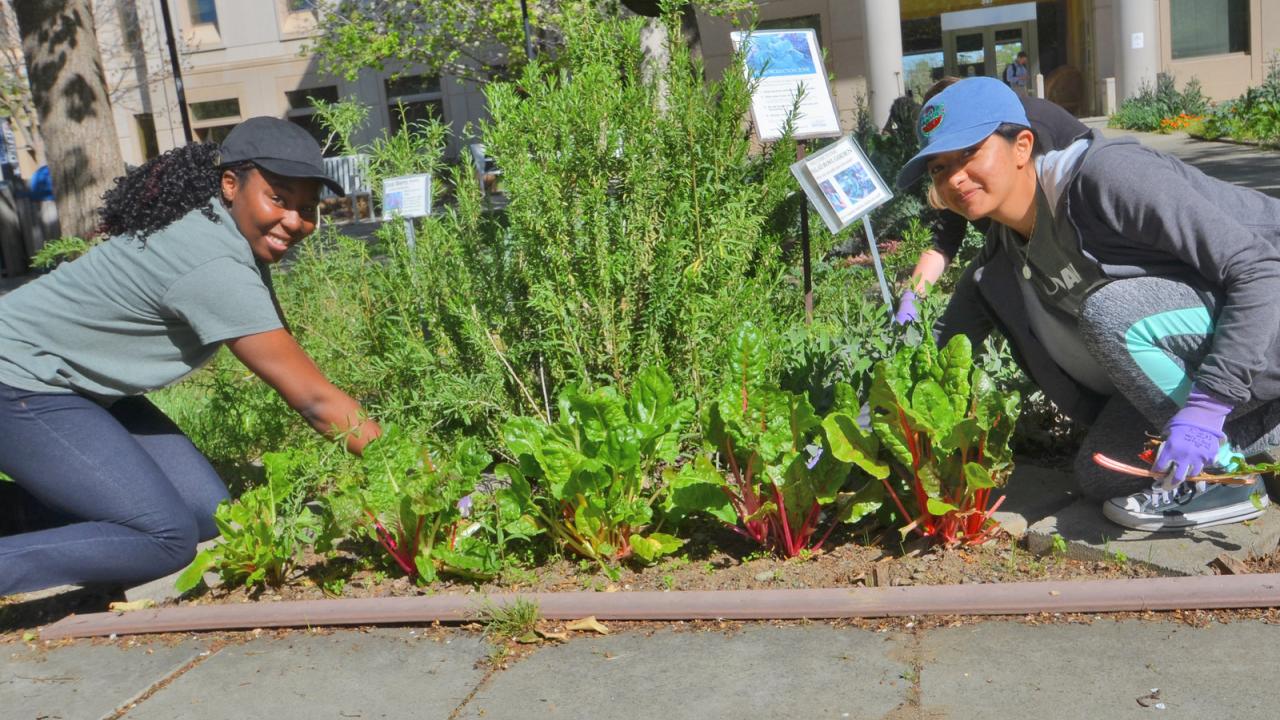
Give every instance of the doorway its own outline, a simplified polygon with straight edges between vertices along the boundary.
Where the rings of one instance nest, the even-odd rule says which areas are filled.
[[[1028,74],[1033,77],[1040,71],[1038,55],[1036,3],[1023,3],[964,11],[943,13],[941,17],[944,72],[959,77],[984,76],[1000,79],[1010,63],[1014,62],[1019,52],[1028,53]]]

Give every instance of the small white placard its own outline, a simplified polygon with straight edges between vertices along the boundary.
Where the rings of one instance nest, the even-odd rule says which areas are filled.
[[[1145,45],[1145,40],[1144,33],[1141,32],[1131,33],[1131,49],[1143,49]]]
[[[833,235],[845,228],[875,208],[891,199],[893,194],[857,143],[849,135],[819,151],[793,164],[790,169]]]
[[[793,138],[800,139],[840,136],[841,129],[815,32],[811,29],[763,30],[751,32],[733,32],[730,36],[735,49],[745,48],[745,71],[749,81],[755,83],[752,101],[752,114],[760,141],[773,141],[781,138],[786,121],[796,104],[796,96],[803,88],[803,93],[794,122]]]
[[[428,216],[431,211],[431,174],[417,174],[387,178],[383,182],[382,206],[384,221],[389,221],[397,215],[403,218],[414,218]]]

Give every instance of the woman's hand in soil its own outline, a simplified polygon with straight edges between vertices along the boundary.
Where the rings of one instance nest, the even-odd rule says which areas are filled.
[[[366,445],[381,434],[380,426],[365,416],[358,402],[332,384],[320,370],[287,330],[278,329],[228,340],[227,346],[241,362],[276,391],[289,406],[303,416],[315,430],[332,439],[341,438],[350,452],[360,455]]]

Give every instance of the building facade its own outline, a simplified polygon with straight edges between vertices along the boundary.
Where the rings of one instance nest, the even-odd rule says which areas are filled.
[[[1012,0],[762,0],[757,3],[761,27],[807,27],[816,29],[835,80],[833,90],[844,126],[852,128],[858,108],[865,104],[877,124],[883,124],[893,100],[911,90],[916,97],[942,75],[999,77],[1018,52],[1028,52],[1030,77],[1043,76],[1044,94],[1080,116],[1101,115],[1145,85],[1154,85],[1157,73],[1170,73],[1181,85],[1193,77],[1199,80],[1206,95],[1215,101],[1231,98],[1264,80],[1270,59],[1280,48],[1280,0],[1053,0],[1041,3]],[[729,25],[718,18],[699,16],[707,69],[716,74],[727,65],[733,51],[728,41]]]
[[[1184,83],[1194,76],[1211,99],[1223,101],[1262,81],[1280,45],[1280,0],[1051,0],[1043,2],[1008,0],[760,0],[757,4],[761,28],[804,27],[815,29],[824,50],[842,125],[852,129],[859,108],[867,107],[875,123],[882,124],[894,99],[910,91],[917,96],[942,75],[1000,75],[1020,50],[1028,53],[1030,77],[1042,76],[1044,94],[1079,116],[1102,115],[1163,72]],[[325,75],[305,49],[321,21],[315,0],[95,0],[95,20],[123,158],[134,165],[185,142],[161,5],[167,2],[194,138],[217,141],[241,119],[262,114],[286,118],[321,136],[308,98],[355,98],[372,109],[358,141],[365,142],[399,123],[397,105],[403,104],[409,121],[435,112],[455,129],[447,152],[456,158],[464,143],[462,128],[485,117],[482,89],[454,78],[429,76],[401,67],[364,71],[353,81]],[[716,77],[731,61],[730,25],[721,19],[699,15],[700,44],[709,75]],[[24,144],[23,175],[41,162],[37,141]],[[13,29],[7,0],[0,0],[0,30]],[[11,51],[17,33],[0,33]]]
[[[165,36],[161,2],[168,2],[171,26],[179,49],[181,77],[194,139],[217,142],[240,120],[262,114],[290,119],[323,140],[309,97],[331,102],[351,97],[371,108],[368,121],[355,140],[366,143],[386,128],[396,129],[400,121],[399,105],[403,105],[405,119],[411,122],[433,113],[449,122],[455,130],[448,152],[455,157],[464,141],[458,136],[466,125],[484,117],[483,93],[471,83],[412,72],[392,64],[384,72],[364,71],[353,81],[324,74],[306,48],[320,21],[315,0],[99,0],[95,9],[103,61],[111,91],[119,143],[126,163],[137,164],[186,141]]]

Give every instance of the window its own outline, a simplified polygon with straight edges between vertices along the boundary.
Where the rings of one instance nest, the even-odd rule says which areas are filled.
[[[157,135],[153,115],[148,113],[134,115],[137,128],[144,161],[149,160],[159,155]]]
[[[1249,0],[1171,0],[1170,10],[1172,59],[1179,59],[1233,53],[1249,53],[1250,18],[1249,13]]]
[[[902,21],[903,68],[904,90],[911,91],[918,102],[925,92],[938,80],[942,78],[945,72],[940,16]]]
[[[199,128],[194,130],[197,139],[202,142],[221,143],[234,128],[237,124],[228,124]]]
[[[188,0],[189,11],[191,19],[192,25],[209,24],[217,24],[218,21],[215,0]]]
[[[224,118],[238,118],[240,114],[240,106],[237,98],[190,103],[189,105],[192,121],[203,121]]]
[[[337,86],[325,86],[285,92],[290,111],[310,111],[314,109],[311,103],[312,98],[329,103],[335,103],[339,101]]]
[[[325,156],[334,156],[340,151],[336,146],[325,147],[329,137],[329,132],[323,128],[311,102],[312,98],[329,103],[339,102],[338,87],[332,85],[313,88],[289,91],[285,93],[288,104],[287,119],[307,130],[323,149]]]
[[[384,82],[387,97],[390,131],[395,134],[403,124],[412,124],[433,118],[445,120],[443,97],[439,76],[414,75],[389,79]]]
[[[120,25],[124,48],[127,52],[136,53],[143,49],[142,27],[135,3],[118,3],[117,8],[117,14]]]

